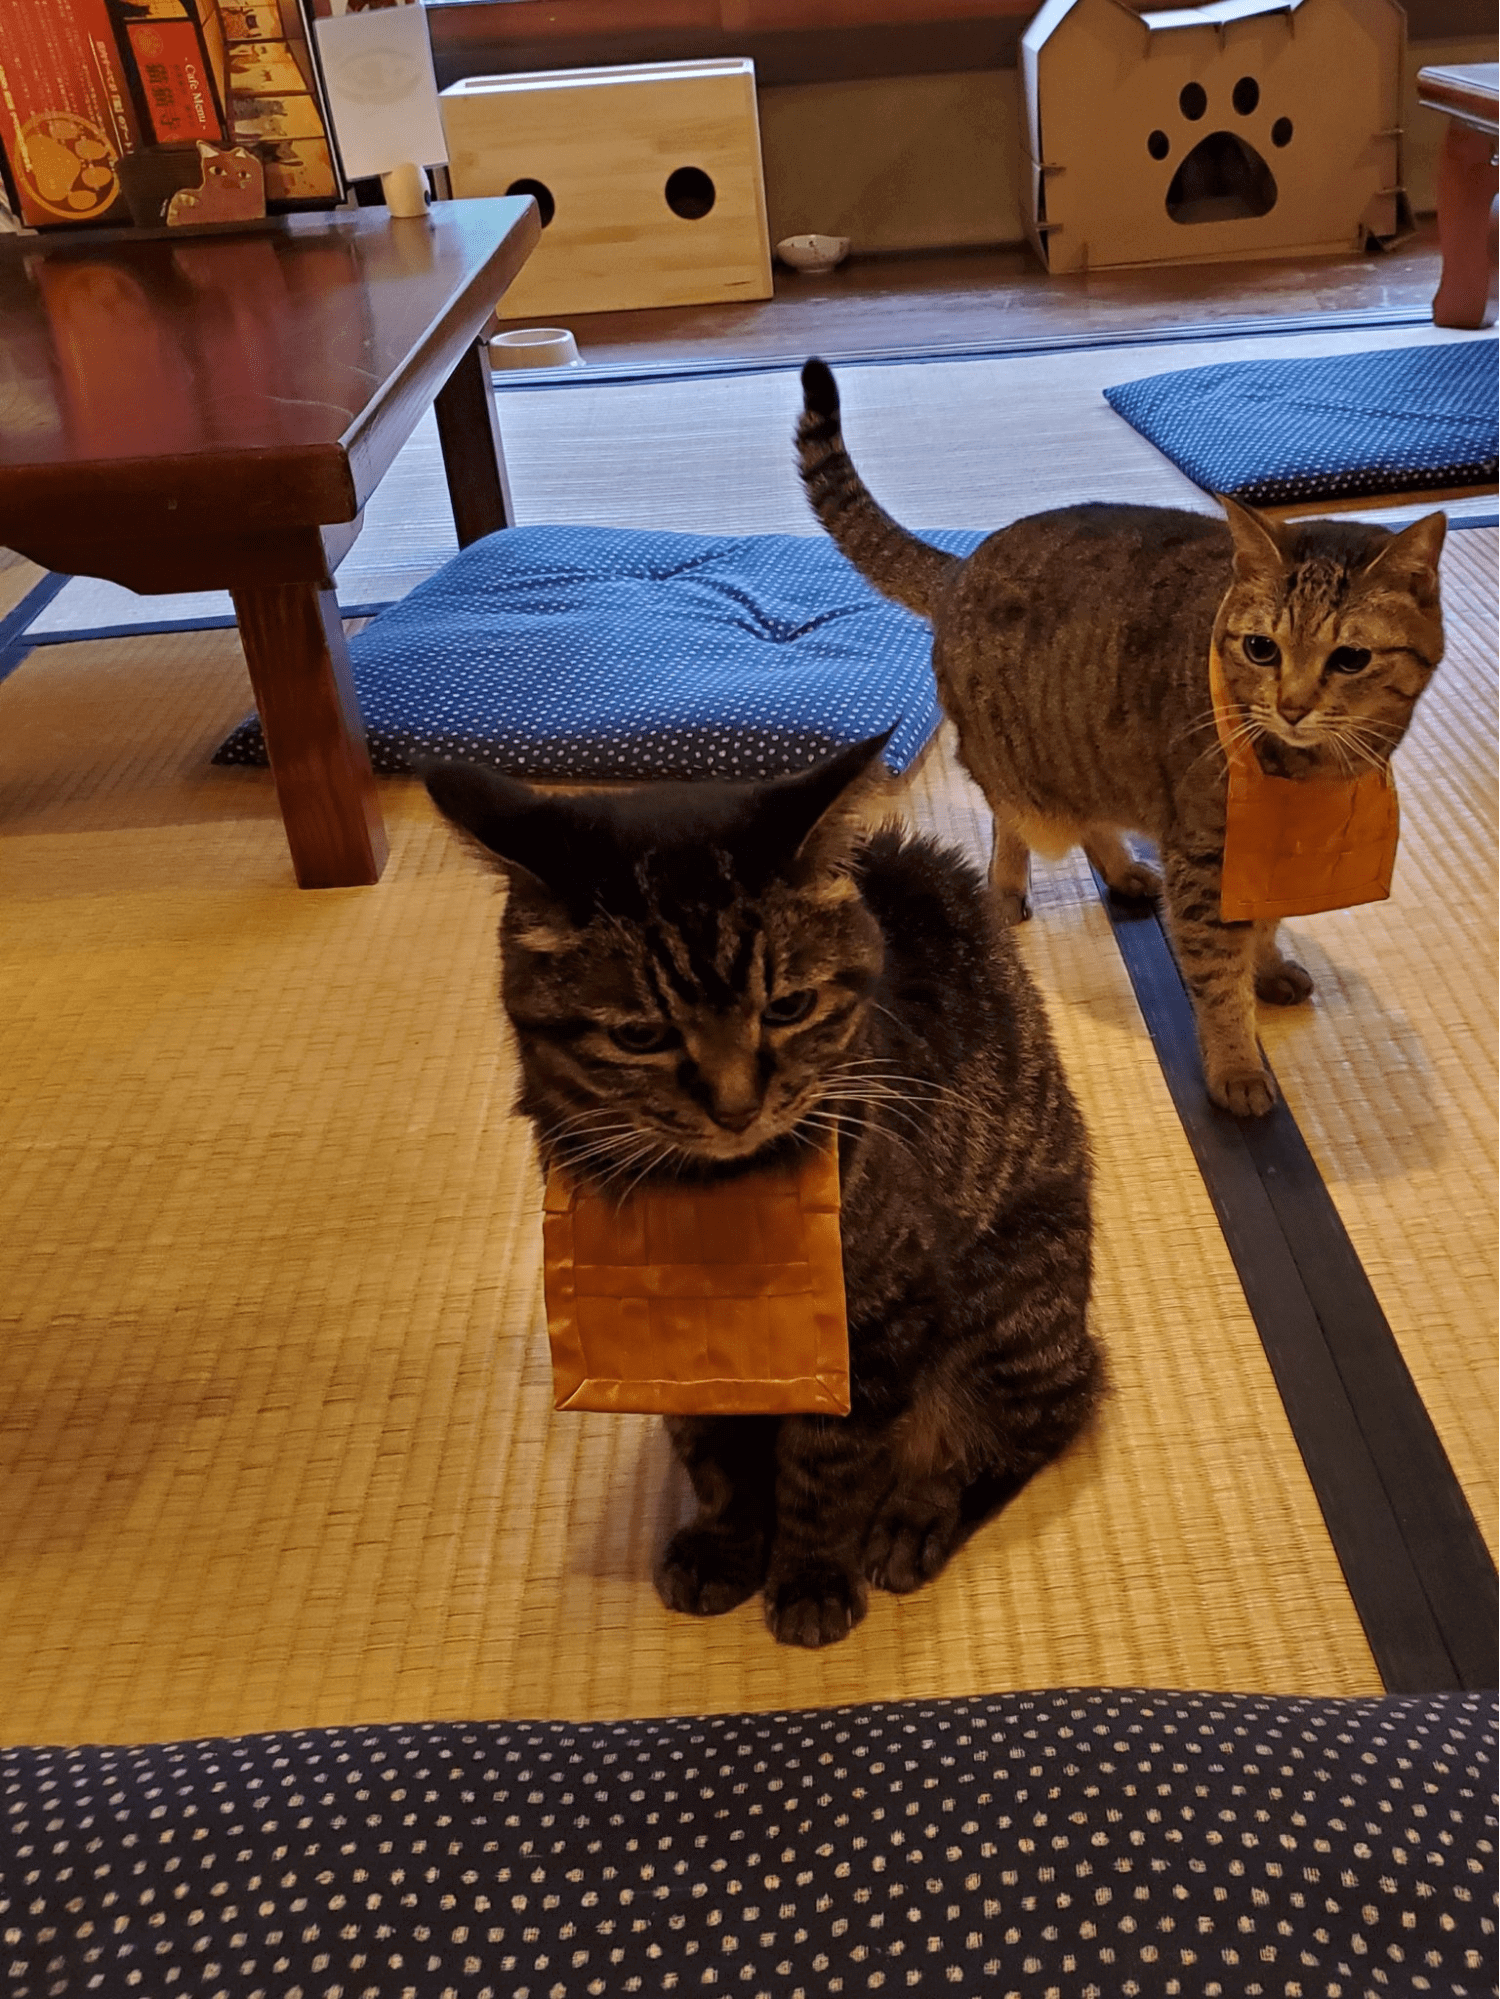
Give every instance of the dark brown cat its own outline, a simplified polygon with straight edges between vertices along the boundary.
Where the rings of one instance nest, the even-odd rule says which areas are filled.
[[[906,532],[877,506],[849,459],[841,436],[837,388],[826,365],[811,359],[803,370],[805,409],[797,430],[801,469],[814,509],[843,552],[879,590],[932,622],[934,672],[943,706],[958,728],[961,757],[995,815],[991,883],[1008,922],[1027,915],[1029,849],[1058,853],[1080,843],[1113,892],[1131,898],[1163,896],[1176,950],[1194,1006],[1207,1088],[1217,1103],[1241,1116],[1269,1111],[1276,1095],[1255,1038],[1255,999],[1293,1005],[1313,991],[1308,973],[1278,950],[1276,923],[1224,923],[1219,915],[1227,765],[1215,731],[1209,685],[1209,640],[1218,643],[1238,725],[1268,774],[1292,778],[1385,768],[1444,649],[1437,568],[1447,521],[1436,512],[1395,535],[1378,526],[1328,519],[1283,526],[1225,498],[1226,524],[1195,513],[1151,507],[1082,505],[1024,519],[990,537],[965,559],[944,553]],[[1122,834],[1146,833],[1161,853],[1162,878],[1131,855]]]
[[[1076,1433],[1095,1401],[1098,1358],[1085,1323],[1090,1280],[1089,1167],[1085,1137],[1035,993],[976,873],[951,852],[891,831],[858,838],[848,805],[882,738],[791,777],[756,783],[675,783],[565,797],[467,765],[428,765],[422,773],[439,808],[497,858],[510,884],[501,930],[502,997],[518,1041],[522,1078],[517,1109],[532,1121],[542,1161],[622,1192],[640,1177],[724,1177],[837,1135],[852,1382],[850,1416],[670,1418],[667,1426],[699,1500],[698,1517],[671,1540],[657,1566],[657,1589],[670,1608],[703,1615],[725,1611],[764,1587],[767,1623],[781,1641],[816,1647],[841,1638],[864,1615],[868,1585],[909,1592],[934,1576],[960,1542]]]

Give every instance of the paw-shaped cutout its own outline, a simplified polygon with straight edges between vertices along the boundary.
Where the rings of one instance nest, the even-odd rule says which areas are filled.
[[[1279,195],[1275,176],[1263,155],[1244,133],[1219,127],[1196,140],[1180,158],[1166,192],[1165,205],[1171,220],[1187,225],[1253,218],[1265,215],[1274,207]],[[1192,80],[1179,91],[1178,108],[1184,121],[1191,126],[1203,120],[1212,106],[1205,86]],[[1236,81],[1230,94],[1230,108],[1240,118],[1250,119],[1261,107],[1259,80],[1247,74]],[[1147,135],[1146,148],[1153,161],[1166,163],[1176,149],[1168,131],[1158,126]],[[1283,149],[1293,140],[1292,120],[1280,116],[1269,127],[1270,145]]]

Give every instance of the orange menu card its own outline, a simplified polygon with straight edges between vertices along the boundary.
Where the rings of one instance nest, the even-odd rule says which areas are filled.
[[[1265,774],[1247,741],[1233,739],[1233,711],[1216,645],[1210,652],[1210,674],[1216,727],[1228,761],[1227,817],[1220,914],[1224,921],[1279,920],[1385,899],[1389,893],[1399,835],[1399,810],[1394,778],[1388,768],[1352,778],[1283,779]]]
[[[848,1341],[842,1269],[837,1153],[833,1147],[808,1154],[801,1165],[755,1172],[708,1186],[650,1187],[622,1201],[585,1191],[559,1170],[548,1175],[544,1205],[544,1283],[557,1408],[685,1414],[849,1413]]]

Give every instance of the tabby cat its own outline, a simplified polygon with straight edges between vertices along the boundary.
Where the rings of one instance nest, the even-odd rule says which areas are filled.
[[[1209,685],[1210,639],[1218,644],[1237,727],[1267,774],[1291,779],[1384,769],[1444,648],[1437,572],[1446,518],[1435,512],[1400,532],[1332,518],[1283,527],[1226,497],[1227,523],[1189,511],[1089,503],[1023,519],[989,537],[965,559],[942,552],[902,529],[874,501],[844,449],[835,379],[816,358],[803,368],[805,407],[797,428],[801,472],[815,511],[844,554],[882,592],[930,621],[939,697],[958,730],[961,757],[995,815],[990,880],[1006,921],[1027,915],[1029,849],[1058,853],[1078,843],[1117,896],[1146,899],[1162,893],[1181,970],[1193,1002],[1207,1087],[1215,1102],[1241,1116],[1268,1112],[1276,1094],[1256,1041],[1255,999],[1290,1006],[1312,993],[1310,975],[1279,950],[1275,922],[1223,922],[1219,913],[1227,764],[1215,730]],[[1130,853],[1126,831],[1149,835],[1160,852],[1162,877]]]
[[[975,871],[951,851],[889,830],[861,837],[856,804],[884,737],[791,776],[760,782],[666,783],[560,796],[467,764],[428,764],[422,772],[438,808],[497,860],[510,885],[501,926],[501,992],[520,1050],[519,1112],[532,1122],[541,1159],[605,1190],[657,1179],[711,1179],[794,1157],[798,1148],[837,1138],[853,1405],[849,1416],[668,1418],[669,1432],[699,1501],[696,1519],[671,1539],[657,1565],[656,1586],[669,1608],[701,1615],[724,1612],[764,1588],[766,1622],[780,1641],[816,1647],[841,1639],[865,1613],[868,1584],[903,1593],[933,1578],[956,1547],[1080,1429],[1096,1397],[1098,1358],[1086,1324],[1090,1274],[1089,1164],[1085,1136],[1035,993]]]

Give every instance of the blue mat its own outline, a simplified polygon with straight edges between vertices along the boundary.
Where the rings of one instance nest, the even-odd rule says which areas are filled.
[[[1104,395],[1117,412],[1204,490],[1269,505],[1493,484],[1497,476],[1497,435],[1500,431],[1496,341],[1485,339],[1308,359],[1253,361],[1212,366],[1154,376],[1105,389]]]
[[[804,767],[830,750],[895,727],[884,758],[893,771],[905,770],[934,733],[940,718],[926,623],[878,596],[822,534],[728,537],[570,526],[536,526],[504,530],[470,546],[350,641],[353,676],[376,771],[403,773],[417,754],[462,757],[533,778],[761,777]],[[259,718],[250,717],[215,752],[218,764],[265,764]],[[964,553],[984,537],[975,531],[933,534],[939,545]]]

